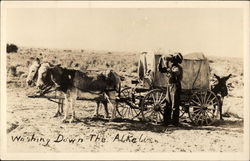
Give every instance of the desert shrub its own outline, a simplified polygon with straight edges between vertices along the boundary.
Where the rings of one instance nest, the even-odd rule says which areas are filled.
[[[24,73],[26,72],[20,71],[16,73],[16,76],[22,78],[20,77],[24,78],[22,76],[26,74]]]
[[[80,66],[78,62],[77,64],[76,62],[75,67],[79,67]]]
[[[6,52],[9,53],[13,52],[17,53],[18,49],[18,47],[14,44],[7,44]]]
[[[10,68],[8,70],[9,74],[14,77],[17,76],[17,71],[16,66],[10,66]]]
[[[56,60],[53,59],[51,62],[52,64],[56,64]]]
[[[94,66],[97,62],[97,60],[95,59],[93,59],[92,64],[94,64]]]
[[[82,65],[80,68],[81,71],[86,71],[88,69],[89,65]]]
[[[133,72],[131,73],[137,73],[138,68],[134,68],[134,66],[131,71]]]
[[[73,67],[72,66],[74,62],[72,59],[67,66],[69,67]]]
[[[138,62],[137,61],[132,64],[137,67],[138,66]]]
[[[31,63],[31,61],[27,60],[26,63],[26,67],[29,67]]]
[[[110,65],[107,61],[106,66],[108,69],[110,66]]]

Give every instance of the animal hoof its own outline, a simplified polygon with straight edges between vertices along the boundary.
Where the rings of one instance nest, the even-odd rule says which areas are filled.
[[[69,123],[73,123],[77,122],[77,119],[73,118],[75,119],[70,119]]]
[[[52,117],[58,117],[62,115],[61,113],[57,113]]]
[[[106,116],[107,120],[108,119],[112,118],[110,116]]]
[[[63,118],[62,123],[66,123],[67,122],[65,118],[64,120]]]

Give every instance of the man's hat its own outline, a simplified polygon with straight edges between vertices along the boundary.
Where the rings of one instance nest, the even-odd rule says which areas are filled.
[[[181,53],[175,53],[173,56],[175,61],[176,59],[177,63],[180,63],[178,64],[182,63],[183,57]]]

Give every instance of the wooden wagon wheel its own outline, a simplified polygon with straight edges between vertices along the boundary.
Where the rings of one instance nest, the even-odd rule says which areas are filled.
[[[142,105],[141,111],[143,120],[152,122],[153,123],[158,124],[163,122],[163,119],[164,109],[166,105],[166,91],[165,91],[161,89],[153,89],[155,90],[151,90],[148,94],[147,93],[143,100]]]
[[[135,119],[138,115],[139,117],[140,111],[137,104],[137,107],[133,102],[133,92],[131,87],[127,87],[123,89],[122,88],[119,99],[117,100],[116,107],[118,115],[123,118],[128,119]]]
[[[197,125],[210,125],[214,123],[215,121],[219,119],[219,113],[220,103],[218,99],[214,93],[212,91],[208,90],[205,90],[201,91],[197,91],[191,96],[190,100],[189,113],[189,117],[194,124]]]

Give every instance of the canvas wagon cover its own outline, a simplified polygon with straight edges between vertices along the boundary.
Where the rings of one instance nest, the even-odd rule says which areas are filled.
[[[184,55],[183,54],[184,59],[181,65],[183,69],[182,89],[209,89],[209,83],[210,71],[208,59],[205,57],[203,53],[192,53]],[[149,74],[152,80],[152,85],[154,86],[165,87],[166,85],[166,78],[164,73],[160,73],[157,68],[159,61],[160,57],[166,55],[170,54],[172,53],[155,52],[149,53],[143,52],[140,56],[138,67],[138,72],[139,76],[141,79],[147,75],[148,71],[153,71]]]

